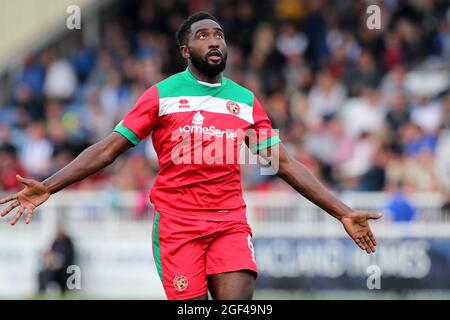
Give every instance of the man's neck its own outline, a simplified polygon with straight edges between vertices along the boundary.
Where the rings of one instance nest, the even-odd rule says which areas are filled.
[[[189,70],[194,77],[199,81],[212,84],[217,84],[221,83],[221,73],[212,77],[210,77],[204,74],[199,71],[191,64],[188,65]]]

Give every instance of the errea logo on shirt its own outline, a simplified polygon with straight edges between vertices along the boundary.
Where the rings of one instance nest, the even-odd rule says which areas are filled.
[[[181,109],[188,109],[190,108],[189,101],[188,99],[184,98],[183,98],[179,100],[179,104],[178,108]]]

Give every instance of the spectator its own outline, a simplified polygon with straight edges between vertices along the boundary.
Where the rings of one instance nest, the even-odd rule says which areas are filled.
[[[443,96],[441,100],[442,110],[442,126],[445,128],[449,129],[450,127],[450,90],[448,90],[448,92]]]
[[[43,253],[41,261],[42,267],[38,274],[38,286],[39,294],[45,294],[50,283],[55,283],[59,288],[61,296],[65,294],[67,290],[67,280],[70,275],[67,271],[68,267],[75,264],[75,248],[71,238],[60,228],[58,228],[54,239],[49,249]]]
[[[340,171],[342,178],[353,185],[354,183],[358,184],[358,178],[362,175],[369,170],[372,157],[373,157],[376,147],[374,137],[368,133],[364,132],[356,139],[355,144],[351,159],[341,166]]]
[[[349,99],[345,105],[342,108],[340,115],[343,121],[344,126],[349,134],[353,136],[358,136],[364,133],[378,133],[383,127],[386,111],[386,109],[382,102],[382,98],[377,90],[373,88],[365,87],[362,91],[362,96],[358,98]]]
[[[438,142],[436,152],[436,156],[434,160],[435,162],[435,168],[438,175],[439,182],[442,187],[444,191],[450,194],[450,126],[440,135]]]
[[[429,97],[423,96],[419,97],[417,105],[414,106],[411,114],[411,118],[412,122],[419,126],[426,134],[436,134],[442,123],[442,116],[441,105],[434,101],[430,101]]]
[[[398,36],[394,33],[388,33],[384,39],[385,50],[383,54],[383,60],[384,66],[387,70],[391,70],[397,65],[405,63],[405,54],[401,45],[401,42]]]
[[[46,178],[50,172],[51,158],[53,150],[53,146],[47,138],[42,124],[35,122],[30,124],[27,130],[27,139],[20,151],[20,159],[29,175],[34,178],[40,180]]]
[[[399,130],[410,121],[410,110],[407,98],[405,94],[401,92],[397,92],[390,96],[389,106],[388,108],[389,110],[386,115],[386,121],[388,126],[392,133],[396,136]]]
[[[386,183],[386,166],[389,160],[390,154],[389,149],[381,147],[375,152],[373,157],[372,162],[369,168],[362,176],[359,182],[359,191],[378,192],[383,191],[385,187]]]
[[[36,62],[31,54],[26,54],[23,58],[20,67],[11,75],[12,85],[13,98],[16,102],[21,100],[19,92],[25,87],[29,90],[31,98],[35,99],[39,99],[42,97],[45,72],[43,67],[40,63]]]
[[[418,126],[411,123],[406,123],[401,129],[400,135],[401,139],[403,153],[407,156],[415,157],[422,152],[430,151],[434,152],[436,145],[436,137],[425,133],[422,128]]]
[[[389,163],[387,167],[389,184],[394,185],[402,182],[418,191],[428,191],[430,192],[439,190],[439,181],[435,169],[431,152],[428,150],[423,150],[414,157],[405,155],[401,155],[395,162],[393,161]]]
[[[445,193],[444,198],[444,202],[441,208],[441,209],[443,216],[447,218],[448,220],[450,217],[450,193]]]
[[[305,35],[296,31],[294,25],[290,24],[285,24],[281,29],[276,41],[276,46],[280,53],[286,57],[288,61],[298,61],[300,60],[308,45],[308,41]]]
[[[91,87],[95,87],[99,88],[104,86],[107,82],[109,78],[111,73],[115,71],[114,63],[110,52],[106,50],[103,50],[99,52],[97,61],[88,79],[88,85]]]
[[[311,90],[308,97],[309,111],[312,113],[321,117],[329,115],[333,115],[337,113],[343,104],[347,95],[345,87],[341,84],[326,70],[323,70],[317,74],[317,83]]]
[[[438,73],[449,80],[450,24],[450,3],[427,1],[415,8],[406,1],[390,1],[382,4],[382,31],[369,30],[363,17],[366,6],[362,1],[341,2],[319,1],[306,2],[294,0],[280,1],[265,0],[261,1],[207,3],[225,26],[229,47],[227,75],[255,92],[293,153],[331,187],[358,190],[380,190],[401,180],[423,191],[447,190],[449,186],[447,135],[450,125],[450,93],[441,92],[449,87],[439,81],[440,89],[430,95],[423,93],[432,85],[421,86],[421,74]],[[7,74],[11,90],[6,105],[0,105],[0,145],[15,146],[19,160],[6,151],[12,172],[17,171],[16,164],[34,177],[44,177],[66,163],[88,142],[94,142],[109,133],[146,89],[164,77],[185,68],[181,58],[167,53],[178,50],[172,39],[175,28],[187,13],[206,3],[202,1],[168,1],[160,4],[147,0],[138,0],[136,4],[115,3],[119,15],[100,22],[101,31],[97,45],[76,34],[61,46],[59,42],[45,48],[43,54],[26,54],[18,66]],[[151,180],[158,168],[154,163],[141,172],[133,170],[133,165],[142,168],[150,153],[142,143],[101,177],[92,179],[76,187],[96,189],[107,181],[115,187],[139,191],[145,179]],[[270,179],[257,177],[258,171],[250,170],[245,187],[257,190],[267,190],[277,185]],[[417,90],[410,84],[413,73],[418,81]],[[379,151],[380,145],[388,145],[391,151]],[[127,170],[133,171],[132,180],[123,173]],[[139,204],[140,211],[145,208],[143,199]],[[57,51],[56,47],[64,47],[64,53]]]
[[[406,68],[403,65],[397,64],[388,71],[382,78],[380,85],[380,90],[383,95],[391,95],[400,92],[404,92],[408,95],[407,89],[405,83],[405,79],[407,72]]]
[[[111,73],[107,82],[100,90],[99,97],[99,103],[103,110],[103,112],[113,118],[117,115],[122,105],[124,98],[125,93],[121,84],[121,78],[119,72],[111,72]]]
[[[0,190],[7,191],[21,190],[22,185],[17,181],[16,176],[18,174],[22,176],[26,176],[26,172],[22,165],[18,160],[16,154],[16,148],[13,146],[8,144],[0,145]]]
[[[87,116],[88,123],[87,125],[90,131],[90,135],[89,139],[90,144],[94,143],[104,137],[111,132],[114,127],[116,123],[116,118],[113,114],[109,114],[100,106],[99,99],[99,95],[97,90],[93,89],[88,93],[87,104],[88,102],[88,118]],[[117,110],[116,111],[117,117],[119,117]]]
[[[408,197],[412,190],[407,184],[400,183],[397,190],[393,194],[389,200],[384,210],[383,210],[387,215],[393,222],[409,222],[415,219],[417,214],[417,210]]]
[[[54,51],[50,50],[44,54],[47,56],[45,58],[47,66],[46,75],[44,85],[44,93],[46,97],[50,99],[52,98],[64,100],[70,100],[75,92],[77,85],[77,78],[74,69],[67,60],[58,57]]]
[[[377,88],[380,80],[380,74],[379,69],[375,62],[373,55],[367,50],[362,50],[356,62],[351,64],[351,66],[344,75],[351,95],[356,96],[361,94],[362,88],[367,87]]]

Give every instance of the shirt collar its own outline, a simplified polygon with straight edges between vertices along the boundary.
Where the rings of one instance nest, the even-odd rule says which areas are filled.
[[[196,78],[195,77],[191,72],[187,66],[185,72],[184,72],[188,79],[192,80],[204,86],[211,87],[221,87],[224,83],[224,78],[222,74],[221,76],[221,83],[210,83],[201,81]]]

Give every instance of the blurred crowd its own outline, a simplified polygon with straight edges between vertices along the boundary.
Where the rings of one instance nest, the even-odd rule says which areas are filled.
[[[292,155],[311,170],[332,190],[382,191],[403,190],[450,193],[450,7],[448,1],[416,0],[390,0],[370,2],[353,0],[331,1],[284,0],[266,1],[136,0],[115,2],[117,14],[101,24],[101,42],[94,46],[88,45],[79,38],[76,44],[62,50],[52,46],[38,53],[24,56],[21,66],[7,74],[10,95],[6,105],[0,107],[0,190],[10,191],[20,187],[15,178],[16,173],[42,180],[67,164],[86,147],[109,134],[147,87],[186,67],[175,43],[175,31],[184,18],[198,10],[208,11],[218,18],[225,30],[229,53],[225,75],[255,92]],[[154,180],[158,166],[150,138],[118,159],[111,167],[72,187],[82,189],[100,189],[105,187],[146,192]],[[277,190],[290,188],[276,177],[260,175],[256,166],[243,166],[243,183],[246,190]],[[368,28],[366,7],[374,2],[381,8],[381,30]]]

